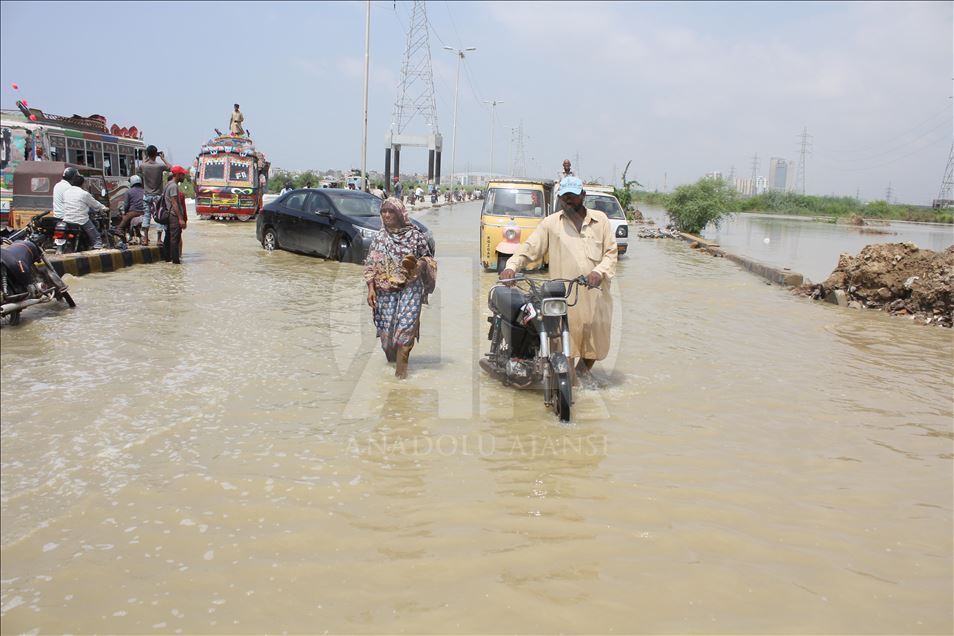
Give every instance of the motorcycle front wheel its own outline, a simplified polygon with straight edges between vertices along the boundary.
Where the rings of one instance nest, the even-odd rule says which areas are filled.
[[[572,399],[572,382],[570,374],[566,372],[560,374],[549,364],[544,374],[549,377],[544,379],[549,381],[545,383],[545,402],[550,405],[561,422],[570,422]]]

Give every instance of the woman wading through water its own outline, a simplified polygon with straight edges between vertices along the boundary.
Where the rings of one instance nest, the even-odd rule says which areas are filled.
[[[406,378],[409,354],[419,336],[421,309],[435,285],[437,264],[422,232],[411,223],[404,205],[397,198],[391,197],[383,201],[380,212],[383,226],[371,243],[365,263],[364,277],[368,287],[367,301],[373,312],[373,318],[382,347],[389,362],[396,362],[395,377]]]

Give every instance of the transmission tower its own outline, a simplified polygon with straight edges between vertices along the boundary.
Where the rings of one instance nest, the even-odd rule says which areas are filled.
[[[516,177],[526,177],[526,162],[524,144],[524,137],[522,119],[519,126],[513,130],[516,146],[512,174]]]
[[[887,203],[891,203],[893,194],[892,186],[890,180],[889,183],[887,187],[885,196],[885,200]]]
[[[735,168],[733,164],[730,168],[730,171],[728,176],[727,183],[734,187],[735,183]]]
[[[805,195],[806,165],[806,156],[812,152],[812,146],[811,142],[812,136],[808,135],[807,126],[799,136],[801,140],[799,160],[797,171],[796,188],[803,195]]]
[[[759,158],[757,152],[753,157],[752,161],[751,184],[751,195],[758,195],[757,186],[757,182],[758,172],[760,168]]]
[[[393,153],[395,175],[400,175],[400,152],[403,146],[414,147],[427,147],[429,151],[428,166],[428,179],[439,183],[442,146],[442,138],[439,132],[429,41],[429,30],[425,2],[421,0],[414,0],[412,9],[397,95],[390,127],[385,136],[385,171],[386,187],[390,188],[391,158]],[[410,132],[417,127],[425,129],[427,134],[414,134]]]
[[[934,207],[945,207],[950,205],[954,205],[954,145],[952,145],[944,175],[937,198],[934,203]]]

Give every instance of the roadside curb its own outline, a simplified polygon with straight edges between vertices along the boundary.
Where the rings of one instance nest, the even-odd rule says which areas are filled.
[[[157,245],[149,246],[131,246],[127,250],[109,249],[96,250],[77,253],[50,256],[49,259],[55,271],[61,276],[68,274],[75,276],[81,276],[92,273],[100,273],[109,272],[134,265],[159,262],[164,260],[161,247]]]
[[[788,269],[769,265],[748,257],[730,253],[721,248],[718,243],[712,242],[695,235],[683,232],[679,232],[680,237],[685,241],[696,243],[698,248],[714,256],[723,257],[739,265],[746,270],[763,278],[772,283],[788,287],[797,287],[803,284],[805,277],[801,274]]]

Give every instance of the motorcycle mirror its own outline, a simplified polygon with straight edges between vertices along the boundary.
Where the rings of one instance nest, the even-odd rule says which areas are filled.
[[[107,190],[104,188],[102,188],[101,191],[101,196],[106,197],[107,193]]]

